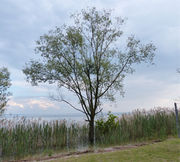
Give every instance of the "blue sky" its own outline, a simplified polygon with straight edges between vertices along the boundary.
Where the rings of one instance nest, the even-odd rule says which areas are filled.
[[[9,102],[6,113],[41,114],[60,114],[76,112],[63,103],[59,103],[49,100],[49,96],[56,88],[53,86],[45,85],[41,85],[38,87],[33,87],[25,81],[25,76],[22,72],[22,69],[29,60],[38,57],[34,54],[35,42],[40,36],[55,28],[55,26],[60,26],[71,22],[69,16],[73,13],[89,6],[94,6],[100,9],[114,9],[114,15],[125,17],[128,19],[124,28],[125,35],[133,34],[145,43],[152,41],[157,46],[156,55],[154,61],[155,65],[151,66],[143,64],[137,66],[134,74],[127,76],[124,82],[125,97],[123,98],[117,94],[116,97],[116,102],[105,102],[103,106],[105,111],[124,112],[131,111],[137,109],[150,109],[156,107],[172,107],[174,101],[180,102],[180,75],[175,71],[180,65],[180,6],[180,0],[152,0],[150,1],[144,0],[68,0],[64,1],[60,0],[40,0],[36,1],[32,0],[1,0],[0,7],[0,66],[4,66],[8,68],[11,73],[12,85],[10,90],[13,94]],[[76,104],[76,100],[71,94],[64,90],[63,91],[63,95],[72,102]]]

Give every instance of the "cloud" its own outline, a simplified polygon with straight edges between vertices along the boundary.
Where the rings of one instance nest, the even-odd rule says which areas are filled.
[[[11,101],[7,104],[12,107],[24,108],[24,105],[19,103],[13,102],[15,101]]]
[[[34,98],[30,97],[22,98],[11,98],[11,100],[9,101],[7,109],[6,114],[33,114],[31,115],[40,114],[56,114],[59,109],[59,108],[58,104],[51,101],[47,98],[41,97]]]
[[[77,111],[67,105],[62,102],[58,102],[50,100],[48,97],[44,97],[26,96],[28,97],[25,96],[21,97],[11,97],[11,98],[6,109],[6,114],[24,114],[24,115],[28,114],[33,116],[34,115],[57,115],[77,113]],[[72,103],[74,102],[71,99]],[[75,103],[76,105],[78,104],[76,103]]]
[[[116,15],[128,18],[126,25],[124,26],[125,36],[129,36],[131,34],[135,34],[142,42],[147,43],[151,41],[156,45],[157,49],[154,66],[139,65],[135,66],[136,72],[131,76],[127,76],[124,83],[126,93],[124,98],[122,98],[117,95],[117,103],[104,103],[105,110],[110,109],[116,111],[128,111],[140,107],[149,108],[154,106],[165,105],[171,106],[174,98],[178,97],[180,79],[178,74],[176,72],[176,68],[180,67],[179,61],[180,59],[180,21],[176,18],[180,17],[179,7],[180,3],[179,0],[170,1],[168,0],[153,0],[149,1],[145,0],[79,0],[76,1],[72,0],[61,1],[57,0],[40,0],[36,1],[30,0],[26,1],[22,0],[2,0],[0,7],[0,24],[1,28],[0,33],[0,62],[1,66],[7,66],[11,73],[12,85],[10,89],[14,95],[9,103],[8,111],[13,113],[55,113],[59,108],[61,112],[67,112],[72,109],[62,103],[52,102],[40,97],[48,96],[50,90],[55,89],[55,85],[41,85],[37,87],[33,87],[25,81],[25,76],[22,72],[23,65],[32,58],[38,58],[38,56],[34,54],[35,42],[42,35],[52,29],[56,26],[60,26],[64,23],[72,23],[69,17],[71,13],[78,11],[87,6],[95,6],[98,8],[103,8],[114,9],[114,15]],[[76,100],[67,92],[62,90],[64,95],[68,99],[75,103]]]
[[[41,109],[46,110],[51,107],[52,109],[52,107],[56,108],[55,104],[53,104],[53,103],[46,100],[41,100],[43,99],[39,100],[31,99],[25,104],[29,105],[27,106],[31,108],[35,107],[39,107]]]

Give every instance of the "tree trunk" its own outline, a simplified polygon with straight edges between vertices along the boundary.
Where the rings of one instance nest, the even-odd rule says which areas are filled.
[[[91,118],[89,122],[89,141],[90,145],[94,145],[94,139],[95,141],[94,136],[94,132],[95,134],[94,129],[94,117],[91,117]]]

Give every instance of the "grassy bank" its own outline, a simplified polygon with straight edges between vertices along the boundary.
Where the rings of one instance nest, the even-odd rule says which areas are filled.
[[[0,124],[0,150],[1,158],[18,158],[39,153],[48,152],[48,150],[57,151],[65,151],[82,149],[84,147],[88,147],[88,124],[80,125],[75,123],[69,124],[65,121],[44,122],[36,120],[27,120],[23,118],[15,122],[13,121],[2,120]],[[132,142],[164,138],[176,135],[176,130],[175,117],[174,110],[168,109],[156,109],[149,111],[138,111],[138,110],[128,114],[124,114],[120,117],[112,122],[116,125],[115,126],[108,124],[107,128],[102,127],[102,129],[96,126],[95,134],[96,140],[95,144],[97,147],[122,144]]]
[[[170,162],[175,162],[175,161],[179,162],[180,160],[180,139],[168,139],[168,140],[161,142],[149,145],[123,150],[112,152],[105,153],[91,154],[82,155],[77,157],[66,158],[62,158],[57,160],[53,160],[50,162],[103,162],[122,162],[120,161],[127,162],[140,162],[138,161],[145,162],[165,162],[163,161]]]

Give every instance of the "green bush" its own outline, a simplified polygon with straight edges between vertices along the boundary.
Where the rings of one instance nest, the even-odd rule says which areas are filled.
[[[116,119],[118,119],[118,117],[114,115],[109,111],[107,115],[108,115],[107,119],[103,118],[101,118],[97,120],[96,119],[95,125],[96,123],[96,129],[99,130],[100,133],[105,134],[109,133],[111,130],[115,129],[118,125],[118,123]]]

